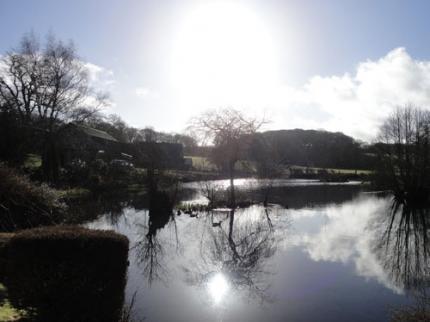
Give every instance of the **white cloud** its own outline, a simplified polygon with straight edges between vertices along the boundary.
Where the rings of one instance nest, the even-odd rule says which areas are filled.
[[[87,61],[84,65],[87,70],[90,83],[97,90],[108,91],[112,90],[116,82],[115,80],[113,71],[105,68],[101,66],[88,62]]]
[[[262,115],[264,110],[267,117],[272,121],[265,129],[286,129],[290,128],[323,129],[343,132],[358,139],[373,141],[376,137],[380,126],[386,117],[398,106],[411,103],[427,109],[430,105],[430,60],[420,60],[412,58],[404,47],[394,49],[378,59],[358,62],[355,69],[344,74],[324,76],[318,75],[309,78],[304,84],[295,86],[284,83],[274,77],[270,80],[261,79],[255,74],[250,82],[224,82],[219,86],[210,86],[213,82],[202,77],[194,79],[191,85],[187,82],[177,82],[177,87],[164,92],[164,97],[159,101],[160,111],[173,113],[182,112],[173,121],[163,120],[162,126],[176,128],[179,124],[208,108],[232,106],[256,115]],[[146,88],[142,88],[136,93],[141,97],[145,97],[149,104],[153,98]],[[154,113],[151,122],[157,127],[160,123]]]
[[[92,86],[96,92],[105,93],[108,95],[108,98],[104,100],[103,112],[107,114],[113,113],[115,112],[116,102],[112,98],[112,93],[115,92],[116,83],[115,76],[113,71],[96,64],[88,62],[85,62],[84,65],[88,73],[89,82],[90,86]],[[96,106],[98,102],[95,96],[91,95],[86,98],[86,104],[89,106]]]
[[[317,76],[311,77],[302,87],[285,87],[279,90],[272,103],[274,116],[274,126],[278,128],[292,127],[311,128],[323,128],[330,131],[340,131],[358,138],[370,141],[376,137],[379,126],[386,116],[397,106],[411,103],[427,109],[430,105],[430,61],[422,61],[413,59],[407,52],[405,48],[396,48],[383,57],[375,61],[369,60],[358,64],[353,74],[345,73],[344,75],[327,77]]]

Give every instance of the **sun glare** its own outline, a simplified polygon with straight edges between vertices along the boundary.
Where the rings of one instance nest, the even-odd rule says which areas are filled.
[[[191,100],[197,96],[200,102],[203,96],[207,102],[222,104],[246,104],[248,100],[255,100],[257,94],[263,95],[278,79],[277,57],[273,39],[266,25],[255,12],[249,8],[239,4],[230,2],[213,2],[199,5],[189,12],[178,29],[172,55],[173,59],[171,69],[172,82],[184,99]]]
[[[219,304],[222,300],[228,291],[229,287],[229,285],[226,279],[223,274],[219,273],[217,273],[210,279],[207,285],[208,291],[212,299],[215,304]]]

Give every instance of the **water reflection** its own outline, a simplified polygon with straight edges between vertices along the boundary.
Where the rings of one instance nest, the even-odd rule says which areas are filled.
[[[147,200],[142,211],[126,209],[113,228],[130,236],[134,246],[130,260],[129,284],[132,293],[138,285],[143,289],[135,302],[149,320],[181,320],[198,321],[219,319],[233,321],[276,321],[288,319],[292,321],[316,320],[339,321],[350,319],[386,321],[390,316],[386,307],[412,303],[405,295],[410,291],[429,286],[428,211],[391,206],[391,197],[360,192],[359,186],[311,187],[277,187],[271,200],[286,200],[291,206],[287,209],[279,206],[265,207],[258,205],[234,211],[220,210],[199,213],[197,217],[184,214],[177,216],[170,198],[161,194]],[[200,199],[198,191],[187,188],[185,193],[180,193],[182,200]],[[107,221],[93,221],[93,228]],[[257,303],[262,303],[271,310],[264,311]]]
[[[415,207],[412,205],[394,201],[390,213],[381,221],[382,225],[386,228],[382,235],[379,245],[379,256],[390,277],[396,285],[407,290],[411,290],[424,289],[430,287],[430,256],[429,233],[430,209],[425,207]]]
[[[157,238],[157,231],[165,227],[170,221],[174,222],[176,240],[178,245],[179,242],[174,215],[173,214],[174,199],[172,196],[165,192],[155,190],[150,191],[149,198],[148,225],[137,224],[140,228],[138,231],[139,240],[134,247],[136,248],[137,263],[143,267],[143,272],[150,284],[155,280],[165,281],[168,272],[162,263],[164,254],[163,245]]]
[[[229,284],[225,276],[221,273],[215,273],[209,280],[207,283],[207,288],[209,293],[213,300],[214,304],[219,304],[222,300],[229,289]]]
[[[367,279],[374,279],[388,288],[400,293],[401,289],[392,283],[381,265],[373,247],[378,241],[378,230],[380,226],[375,224],[375,218],[379,218],[380,214],[385,214],[389,206],[387,198],[379,198],[373,195],[362,195],[352,201],[337,205],[332,204],[322,208],[310,209],[303,209],[292,211],[290,215],[295,224],[294,226],[299,228],[298,232],[289,239],[289,246],[299,247],[305,251],[313,261],[340,263],[344,265],[351,265],[355,273]]]
[[[244,195],[251,200],[263,203],[267,196],[267,185],[271,185],[269,199],[271,203],[276,204],[292,209],[300,209],[306,207],[316,207],[334,203],[339,204],[353,199],[362,189],[361,185],[356,182],[350,182],[345,184],[333,183],[322,183],[316,180],[301,180],[297,179],[291,180],[283,180],[279,179],[273,180],[268,184],[265,180],[243,179],[235,180],[235,188],[239,198]],[[218,191],[220,189],[227,189],[229,184],[227,180],[214,180],[214,181],[191,183],[184,184],[182,192],[183,193],[182,200],[189,202],[206,203],[208,194],[207,185]]]
[[[228,221],[224,221],[220,226],[215,228],[209,222],[202,232],[202,238],[200,242],[198,264],[195,260],[188,265],[183,267],[187,274],[186,279],[190,285],[201,285],[216,277],[216,281],[228,281],[229,288],[239,293],[244,292],[247,298],[254,297],[264,301],[271,299],[267,292],[268,286],[268,280],[265,275],[270,273],[266,270],[266,261],[275,253],[276,247],[273,225],[270,220],[269,211],[257,206],[246,210],[233,210],[228,213]],[[214,211],[206,215],[222,220],[225,214]]]

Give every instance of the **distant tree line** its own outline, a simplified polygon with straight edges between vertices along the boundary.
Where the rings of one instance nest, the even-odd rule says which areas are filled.
[[[271,163],[270,167],[275,168],[280,166],[293,165],[307,167],[329,168],[344,169],[360,169],[369,170],[375,167],[377,148],[377,144],[369,144],[358,141],[342,133],[336,132],[330,132],[322,130],[313,130],[294,129],[290,130],[285,130],[258,132],[254,133],[246,139],[247,142],[246,149],[241,149],[240,158],[242,160],[254,161],[261,165]],[[212,162],[222,168],[222,160],[216,159],[223,156],[214,152],[214,145],[199,145],[191,149],[193,155],[205,157],[209,158]]]
[[[375,159],[371,152],[370,147],[342,133],[337,132],[335,133],[326,131],[294,129],[290,130],[269,131],[255,134],[247,157],[252,160],[259,161],[263,158],[271,160],[274,164],[278,163],[286,165],[295,165],[307,167],[333,168],[354,169],[369,169],[373,167]]]

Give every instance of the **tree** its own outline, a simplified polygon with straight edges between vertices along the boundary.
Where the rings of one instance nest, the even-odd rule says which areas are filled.
[[[264,119],[253,118],[245,115],[241,112],[232,108],[223,108],[225,109],[210,110],[191,120],[189,128],[192,131],[202,140],[203,144],[208,143],[214,146],[212,158],[222,161],[223,168],[227,170],[230,178],[230,203],[231,207],[235,207],[235,191],[234,187],[235,167],[241,156],[249,144],[253,134],[265,123]]]
[[[89,77],[87,67],[79,58],[72,42],[66,44],[50,35],[43,47],[34,35],[30,34],[23,37],[18,48],[9,52],[0,61],[0,102],[1,112],[13,114],[18,117],[22,126],[29,127],[42,133],[43,143],[42,165],[47,179],[55,179],[58,171],[58,159],[56,149],[56,140],[62,123],[73,118],[77,110],[85,107],[93,111],[106,103],[106,95],[96,93],[89,83]]]
[[[378,160],[377,177],[392,189],[397,197],[411,201],[414,199],[422,201],[429,201],[430,193],[430,111],[423,110],[412,106],[405,106],[396,110],[393,114],[388,117],[380,129],[378,149]]]

